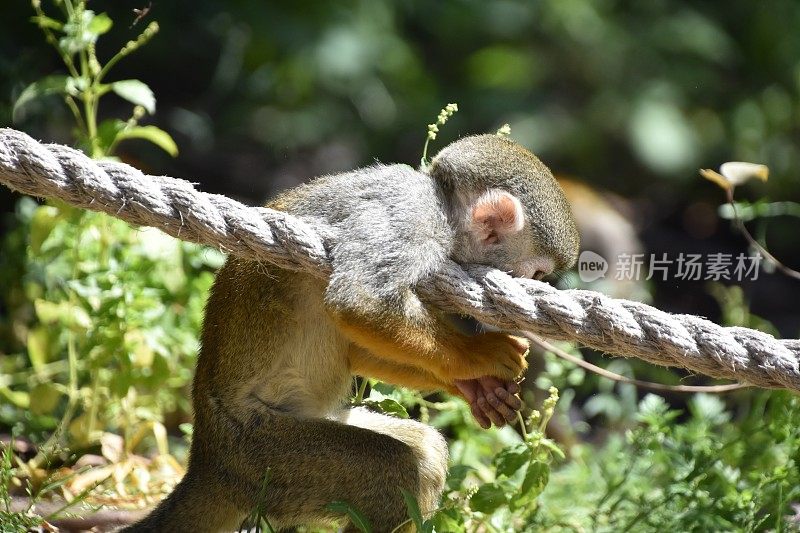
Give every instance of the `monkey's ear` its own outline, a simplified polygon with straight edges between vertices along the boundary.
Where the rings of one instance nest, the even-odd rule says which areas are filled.
[[[490,189],[475,200],[471,207],[470,228],[477,241],[486,244],[492,244],[500,242],[506,237],[520,231],[524,224],[524,214],[520,201],[513,195],[505,191],[494,189]]]

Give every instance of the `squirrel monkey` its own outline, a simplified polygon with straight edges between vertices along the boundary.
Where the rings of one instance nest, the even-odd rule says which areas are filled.
[[[526,341],[497,331],[471,336],[459,332],[443,313],[423,303],[414,292],[417,282],[438,270],[449,257],[457,262],[486,264],[522,276],[538,279],[556,269],[570,268],[578,253],[578,234],[568,203],[550,172],[534,155],[516,143],[493,134],[465,137],[444,148],[425,169],[379,164],[342,174],[325,176],[281,194],[266,206],[299,216],[330,233],[336,243],[330,252],[334,270],[327,284],[304,273],[231,257],[218,274],[207,304],[193,391],[195,422],[188,471],[172,493],[144,520],[125,529],[130,532],[214,532],[234,529],[259,504],[274,527],[345,524],[345,518],[325,508],[327,504],[341,499],[363,512],[377,531],[391,531],[408,517],[401,488],[416,496],[424,514],[435,510],[445,482],[448,456],[446,443],[437,430],[417,422],[345,406],[354,373],[413,388],[446,390],[467,397],[482,424],[499,423],[519,406],[513,381],[525,370]],[[258,501],[262,481],[268,472],[265,501]]]

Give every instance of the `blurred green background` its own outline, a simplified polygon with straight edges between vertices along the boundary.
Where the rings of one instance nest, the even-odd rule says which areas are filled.
[[[149,6],[144,0],[105,2],[94,0],[89,8],[108,12],[117,24],[99,43],[98,55],[105,59],[154,19],[162,29],[152,42],[117,66],[114,79],[138,78],[150,85],[159,100],[157,114],[148,120],[173,134],[182,152],[175,160],[147,143],[128,142],[121,149],[122,158],[150,173],[181,176],[199,183],[203,190],[231,195],[252,203],[315,175],[349,169],[376,161],[418,163],[426,127],[445,103],[457,101],[461,110],[441,133],[434,149],[461,135],[492,130],[508,121],[514,138],[532,149],[558,174],[573,176],[625,198],[648,252],[746,252],[746,243],[714,214],[723,197],[720,190],[698,177],[697,168],[714,168],[728,159],[766,163],[771,169],[770,181],[746,186],[736,194],[741,199],[800,200],[800,1],[784,0],[715,2],[580,0],[424,2],[420,1],[262,2],[250,0],[157,2],[135,27],[133,9]],[[56,98],[41,101],[13,125],[9,105],[29,82],[60,69],[59,59],[28,20],[32,13],[28,1],[5,1],[2,9],[4,30],[0,35],[0,122],[45,140],[70,142],[71,115]],[[789,295],[800,296],[800,284],[784,277],[767,275],[744,286],[754,312],[770,317],[787,337],[800,331],[800,313]],[[653,286],[655,301],[668,310],[718,316],[717,304],[698,283],[674,281]],[[758,229],[771,251],[791,266],[800,266],[795,220],[784,216],[763,221]],[[127,116],[129,104],[113,96],[104,99],[100,115]],[[0,188],[0,209],[11,212],[12,194]]]

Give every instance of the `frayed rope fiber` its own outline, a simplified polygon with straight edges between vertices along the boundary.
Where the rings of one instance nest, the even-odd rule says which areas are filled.
[[[637,357],[657,365],[687,368],[691,371],[767,388],[785,388],[800,393],[800,340],[782,340],[765,333],[742,327],[722,327],[698,316],[669,314],[642,303],[613,298],[587,290],[558,290],[540,281],[513,278],[501,271],[477,265],[460,266],[452,261],[441,271],[420,283],[416,291],[424,301],[447,312],[468,315],[504,330],[523,330],[554,339],[567,340],[611,354]],[[149,176],[126,164],[112,161],[95,161],[76,150],[62,145],[39,143],[26,134],[12,129],[0,129],[0,181],[11,189],[37,197],[54,197],[81,208],[104,212],[133,224],[155,227],[179,239],[212,246],[247,259],[270,262],[284,268],[304,271],[325,280],[331,273],[329,254],[333,244],[331,236],[294,216],[265,208],[249,207],[223,196],[199,192],[187,181],[164,176]]]

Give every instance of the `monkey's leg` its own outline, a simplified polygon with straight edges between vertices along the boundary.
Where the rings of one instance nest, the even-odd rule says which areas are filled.
[[[131,532],[213,532],[232,529],[260,503],[273,528],[286,528],[299,525],[337,525],[346,521],[343,516],[325,508],[334,501],[345,501],[363,513],[370,521],[375,532],[389,532],[408,518],[401,488],[416,496],[424,513],[435,509],[445,481],[447,468],[446,442],[436,430],[414,421],[398,419],[358,409],[339,413],[339,421],[288,416],[271,412],[254,413],[245,420],[235,418],[216,405],[210,420],[195,430],[189,469],[184,481],[148,518],[127,530]],[[267,481],[263,493],[261,488],[266,475]]]
[[[405,489],[417,497],[424,513],[435,509],[445,481],[447,468],[447,449],[445,441],[435,429],[414,421],[398,419],[360,409],[344,410],[339,419],[344,423],[322,419],[301,419],[278,415],[261,416],[257,426],[248,424],[247,438],[238,437],[239,455],[229,466],[230,470],[254,481],[259,480],[268,467],[270,472],[266,492],[265,511],[277,528],[306,524],[329,524],[342,518],[324,508],[335,501],[345,501],[362,512],[370,521],[375,531],[390,531],[408,517],[401,489]],[[251,488],[249,501],[255,504]]]

